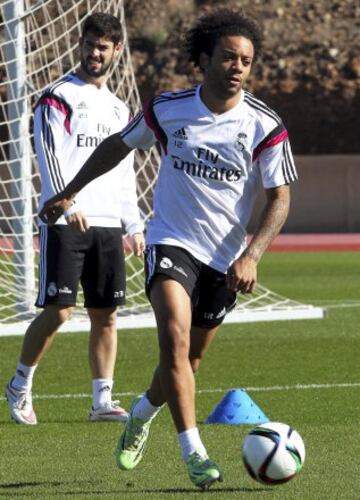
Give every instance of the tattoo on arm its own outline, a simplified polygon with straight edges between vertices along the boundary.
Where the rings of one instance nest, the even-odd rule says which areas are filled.
[[[254,260],[255,262],[259,262],[263,254],[275,238],[279,233],[287,218],[289,210],[290,198],[289,186],[281,186],[281,187],[273,189],[267,191],[268,200],[262,215],[260,223],[249,245],[243,254]]]

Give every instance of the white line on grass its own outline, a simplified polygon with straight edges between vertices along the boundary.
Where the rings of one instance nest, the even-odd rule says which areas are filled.
[[[326,309],[348,308],[359,307],[360,307],[360,301],[351,300],[340,302],[336,300],[325,301],[319,300],[314,300],[313,302],[312,300],[312,305],[317,305],[318,307],[322,307]]]
[[[280,385],[265,387],[242,387],[245,391],[260,392],[282,391],[297,390],[329,389],[338,388],[355,388],[360,387],[360,383],[337,383],[333,384],[308,384]],[[63,394],[33,395],[33,399],[72,399],[91,398],[93,395],[86,393],[80,393],[76,394]],[[214,389],[204,389],[196,391],[198,394],[228,392],[232,388],[216,388]],[[124,392],[120,393],[113,393],[113,396],[123,397],[126,396],[135,396],[139,394],[139,392]],[[6,399],[5,397],[0,397],[0,402]]]

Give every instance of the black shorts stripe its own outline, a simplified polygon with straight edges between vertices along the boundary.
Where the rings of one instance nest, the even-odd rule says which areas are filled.
[[[146,283],[149,284],[154,274],[156,263],[156,246],[154,245],[148,245],[146,251],[146,262],[147,270]]]
[[[47,226],[40,226],[39,230],[40,232],[40,243],[39,266],[39,288],[37,302],[39,305],[43,305],[45,303],[46,285],[46,271],[47,267],[46,263],[47,245],[47,240],[48,230]]]

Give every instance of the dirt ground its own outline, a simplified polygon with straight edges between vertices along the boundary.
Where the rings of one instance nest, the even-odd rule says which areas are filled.
[[[241,7],[256,18],[264,30],[264,48],[262,56],[253,68],[253,74],[246,88],[277,111],[283,119],[289,131],[294,152],[298,154],[341,154],[360,153],[360,4],[358,0],[323,0],[319,1],[301,0],[226,0],[220,1],[200,0],[125,0],[125,13],[132,57],[141,97],[146,99],[161,91],[187,87],[199,81],[200,76],[188,63],[182,45],[182,34],[202,11],[215,6]]]

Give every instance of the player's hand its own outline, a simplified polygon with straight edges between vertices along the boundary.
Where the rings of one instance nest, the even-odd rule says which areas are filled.
[[[144,236],[142,232],[140,233],[136,233],[131,236],[132,246],[133,253],[138,257],[142,257],[144,252],[145,246]]]
[[[77,211],[65,217],[68,224],[72,229],[77,230],[82,232],[86,232],[89,228],[90,227],[86,217],[85,216],[81,211]]]
[[[42,209],[39,213],[39,217],[42,221],[50,226],[54,224],[59,218],[61,216],[72,206],[73,202],[73,198],[66,198],[62,192],[56,195],[45,202]]]
[[[240,292],[244,294],[253,292],[255,288],[257,281],[257,262],[248,256],[241,256],[236,260],[235,260],[228,270],[227,274],[226,279],[227,288],[236,292]]]

